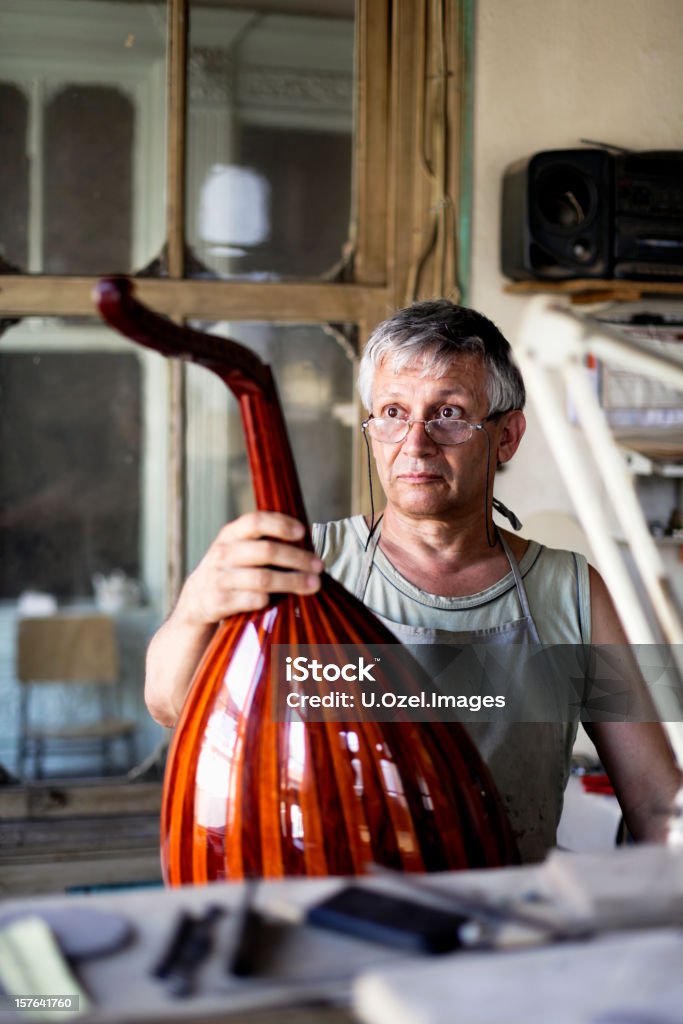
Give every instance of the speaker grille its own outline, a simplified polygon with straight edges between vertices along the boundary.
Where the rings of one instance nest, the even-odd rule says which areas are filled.
[[[612,165],[611,156],[602,149],[544,151],[508,167],[503,180],[502,267],[504,273],[514,279],[532,278],[553,280],[583,277],[604,277],[611,272],[611,218]]]

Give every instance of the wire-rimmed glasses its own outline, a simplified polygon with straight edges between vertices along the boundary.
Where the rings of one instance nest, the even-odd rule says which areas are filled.
[[[459,418],[443,417],[427,420],[422,420],[381,416],[377,417],[372,414],[361,424],[364,431],[368,432],[374,439],[382,443],[396,444],[402,442],[407,437],[413,423],[422,423],[428,436],[438,445],[459,445],[469,440],[475,431],[484,430],[484,423],[499,416],[501,413],[493,413],[477,424]]]

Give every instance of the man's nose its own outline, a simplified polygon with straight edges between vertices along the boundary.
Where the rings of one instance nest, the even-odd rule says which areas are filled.
[[[420,420],[415,420],[410,423],[409,430],[407,435],[402,444],[404,453],[413,454],[418,454],[427,451],[433,451],[435,447],[438,447],[426,430],[426,425],[424,421]]]

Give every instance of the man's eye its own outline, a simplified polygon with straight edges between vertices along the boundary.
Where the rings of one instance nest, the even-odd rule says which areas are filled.
[[[394,406],[390,406],[385,409],[383,415],[389,418],[401,418],[401,411],[399,407]]]
[[[445,406],[440,409],[438,414],[438,418],[460,418],[462,415],[462,411],[459,407]]]

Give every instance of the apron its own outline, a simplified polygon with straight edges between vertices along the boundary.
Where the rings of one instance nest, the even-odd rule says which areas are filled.
[[[541,860],[555,843],[577,722],[514,722],[495,719],[491,721],[462,723],[491,771],[509,816],[523,861]],[[454,645],[476,644],[519,645],[540,645],[540,639],[518,563],[504,537],[499,533],[499,539],[510,566],[520,607],[520,618],[483,629],[460,631],[412,626],[395,622],[373,610],[373,614],[404,644],[410,647],[423,644]],[[375,529],[362,559],[354,595],[364,602],[380,534],[381,522]],[[423,661],[419,653],[415,653],[416,659]]]
[[[521,617],[510,622],[483,629],[471,631],[454,631],[410,626],[394,622],[374,612],[375,616],[404,644],[457,644],[494,642],[498,644],[540,644],[540,638],[530,608],[526,591],[518,564],[504,537],[499,532],[498,537],[511,568],[521,609]],[[364,604],[365,595],[372,570],[381,529],[381,520],[374,531],[363,557],[354,595]]]

